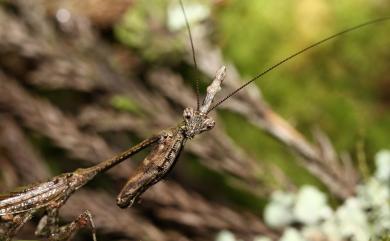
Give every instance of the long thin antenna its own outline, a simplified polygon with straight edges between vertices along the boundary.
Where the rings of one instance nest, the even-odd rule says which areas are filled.
[[[210,108],[208,112],[209,112],[214,109],[232,96],[234,95],[241,90],[251,83],[274,69],[279,66],[293,58],[325,42],[339,36],[355,30],[363,27],[369,25],[384,21],[390,20],[390,17],[384,17],[372,20],[371,20],[355,26],[351,27],[339,32],[332,35],[317,42],[308,46],[301,50],[291,55],[277,63],[268,68],[250,80],[234,91],[229,94]]]
[[[179,0],[180,4],[183,14],[185,20],[186,26],[188,33],[190,41],[192,53],[193,60],[195,68],[198,69],[195,53],[195,50],[192,35],[189,23],[185,10],[182,0]],[[199,81],[197,80],[193,80],[194,85],[195,83],[197,102],[197,110],[199,111],[200,106],[199,93]]]

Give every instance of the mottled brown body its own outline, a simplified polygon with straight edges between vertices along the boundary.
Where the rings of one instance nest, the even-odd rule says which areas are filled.
[[[28,187],[19,191],[6,194],[0,196],[0,215],[11,214],[15,214],[28,211],[42,207],[46,205],[50,202],[55,200],[66,190],[67,186],[67,179],[66,174],[54,178],[47,182],[40,184]]]
[[[88,179],[81,176],[75,172],[76,173],[69,173],[58,176],[47,182],[27,187],[25,189],[0,196],[0,240],[8,240],[12,238],[23,225],[26,222],[38,211],[41,209],[57,209],[63,204],[72,193],[85,183]]]
[[[166,176],[166,175],[174,166],[185,142],[186,138],[181,127],[176,128],[164,132],[160,137],[160,139],[154,147],[151,152],[142,162],[135,171],[135,174],[131,176],[119,195],[117,201],[118,206],[124,208],[132,205],[143,192]]]
[[[60,227],[58,224],[58,210],[74,192],[83,186],[91,180],[98,174],[107,170],[125,160],[130,156],[136,153],[159,140],[161,136],[154,136],[114,157],[89,168],[78,169],[74,172],[59,175],[46,182],[26,187],[20,190],[0,195],[0,241],[9,241],[19,230],[25,223],[31,219],[34,214],[40,210],[44,210],[46,214],[41,220],[36,231],[36,235],[48,238],[54,241],[67,240],[82,227],[90,227],[93,232],[93,237],[96,241],[95,233],[95,229],[91,215],[88,210],[84,211],[79,217],[69,224]]]

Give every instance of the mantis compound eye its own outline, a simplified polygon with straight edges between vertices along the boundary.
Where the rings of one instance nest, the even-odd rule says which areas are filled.
[[[209,123],[207,127],[209,128],[207,129],[211,129],[215,126],[215,122],[213,121]]]
[[[193,115],[193,109],[189,108],[186,108],[183,113],[183,118],[188,121]]]
[[[208,130],[212,129],[215,125],[215,121],[211,119],[207,119],[209,120],[206,120],[204,124],[205,124],[205,129]]]

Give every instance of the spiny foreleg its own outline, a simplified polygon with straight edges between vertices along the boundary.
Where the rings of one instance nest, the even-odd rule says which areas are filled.
[[[5,215],[0,217],[0,241],[10,241],[19,231],[24,225],[24,224],[30,220],[33,214],[32,210],[31,212],[27,212],[19,214],[13,215],[14,214]]]
[[[52,241],[65,241],[70,239],[82,228],[86,227],[91,229],[92,233],[93,241],[97,241],[96,236],[96,230],[95,225],[93,221],[91,213],[87,210],[81,214],[72,222],[63,226],[59,226],[58,208],[52,208],[54,209],[49,209],[47,214],[41,219],[38,225],[37,229],[35,233],[38,236],[47,238]]]

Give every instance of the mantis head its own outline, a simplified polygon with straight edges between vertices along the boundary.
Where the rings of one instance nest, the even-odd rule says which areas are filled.
[[[209,117],[205,114],[192,108],[186,108],[183,113],[184,125],[182,128],[186,137],[190,139],[191,139],[195,136],[205,131],[211,130],[215,125],[215,121],[210,117]]]
[[[222,66],[217,72],[215,78],[212,83],[208,86],[207,90],[207,94],[203,101],[202,105],[196,110],[192,108],[186,108],[183,113],[184,124],[182,128],[186,137],[190,139],[199,134],[205,131],[211,130],[215,126],[215,122],[212,118],[207,115],[211,109],[210,108],[211,105],[217,92],[221,90],[221,85],[226,76],[226,67]]]

